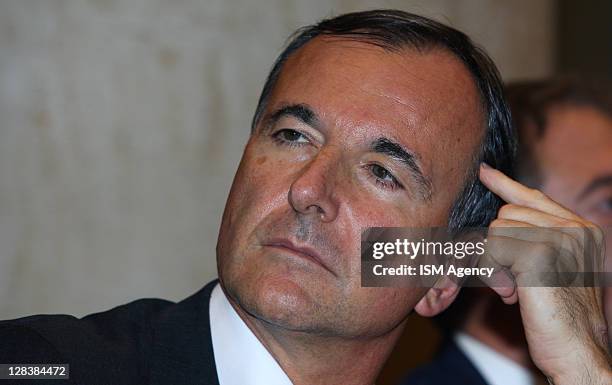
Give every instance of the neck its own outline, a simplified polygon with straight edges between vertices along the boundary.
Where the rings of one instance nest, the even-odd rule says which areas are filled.
[[[392,330],[384,335],[376,337],[361,338],[352,338],[314,335],[312,333],[288,330],[266,322],[254,317],[233,304],[235,309],[241,318],[272,355],[295,385],[301,385],[305,384],[314,385],[335,383],[350,385],[373,385],[384,364],[400,336],[405,324],[405,320]]]

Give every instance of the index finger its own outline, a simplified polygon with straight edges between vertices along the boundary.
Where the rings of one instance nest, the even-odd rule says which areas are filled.
[[[485,163],[481,163],[479,175],[480,181],[490,190],[506,202],[509,203],[527,207],[549,213],[568,220],[578,221],[582,221],[580,217],[548,197],[538,190],[530,188],[510,178],[500,171],[491,167]]]

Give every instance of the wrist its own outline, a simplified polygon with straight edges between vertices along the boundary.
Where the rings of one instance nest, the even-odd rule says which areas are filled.
[[[604,361],[600,360],[575,362],[574,365],[568,366],[565,370],[558,373],[547,375],[547,377],[551,385],[612,385],[612,366],[611,368],[608,358]]]

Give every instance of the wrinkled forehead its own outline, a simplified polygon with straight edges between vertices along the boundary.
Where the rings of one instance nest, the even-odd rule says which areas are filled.
[[[443,160],[433,152],[452,152],[455,161],[471,161],[484,135],[484,115],[479,94],[472,75],[462,62],[449,51],[437,48],[422,51],[406,48],[395,51],[390,51],[371,43],[340,37],[317,37],[289,57],[271,94],[267,107],[268,111],[283,103],[303,103],[311,106],[323,121],[345,136],[349,134],[354,137],[378,135],[383,131],[423,154],[432,161]]]
[[[313,77],[340,82],[353,82],[363,89],[373,87],[372,92],[379,91],[398,98],[398,102],[403,98],[418,96],[422,103],[414,100],[414,104],[426,111],[432,107],[450,102],[468,104],[479,100],[474,81],[464,64],[453,53],[441,48],[433,48],[418,51],[409,47],[392,51],[369,42],[341,37],[316,37],[288,58],[281,75],[291,75],[294,80],[296,74],[292,71],[298,70],[303,76],[304,82],[312,81]],[[475,97],[468,101],[467,97]],[[419,91],[418,95],[411,95]],[[438,91],[445,91],[442,95]]]

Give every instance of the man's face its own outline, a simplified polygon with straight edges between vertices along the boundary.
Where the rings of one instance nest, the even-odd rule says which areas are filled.
[[[425,293],[427,289],[360,288],[360,237],[363,229],[375,226],[446,226],[450,209],[461,188],[484,133],[478,93],[469,72],[452,54],[439,50],[421,53],[408,50],[392,53],[371,44],[338,38],[319,38],[308,43],[287,61],[267,104],[263,117],[247,144],[225,208],[217,246],[219,276],[228,294],[243,310],[264,321],[285,328],[328,335],[359,336],[381,335],[399,324]]]
[[[582,216],[607,230],[607,271],[612,271],[612,201],[612,118],[592,107],[561,106],[551,109],[547,116],[547,125],[544,137],[535,144],[536,159],[543,177],[542,191],[560,203]],[[607,319],[612,326],[612,287],[608,287],[605,294]]]

